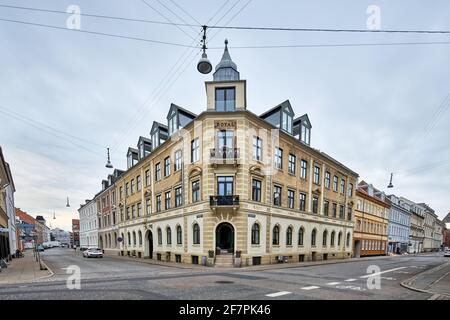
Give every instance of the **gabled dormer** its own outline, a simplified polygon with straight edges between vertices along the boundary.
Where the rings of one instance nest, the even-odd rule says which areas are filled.
[[[108,184],[108,180],[102,180],[102,190],[106,190],[107,189],[109,185]]]
[[[114,182],[125,172],[122,170],[116,169],[113,171],[114,181]]]
[[[242,110],[246,109],[246,80],[240,80],[240,75],[237,69],[237,65],[232,61],[227,47],[228,41],[225,39],[225,49],[221,60],[215,69],[213,76],[213,81],[205,82],[206,86],[207,100],[207,111],[228,112],[232,112],[238,110]]]
[[[187,124],[197,117],[197,115],[191,112],[172,103],[169,110],[167,117],[168,125],[168,136],[170,136],[175,132],[181,128],[185,127]]]
[[[154,121],[150,132],[151,138],[152,150],[154,150],[168,139],[168,127],[158,122]]]
[[[137,144],[139,155],[139,160],[143,159],[146,156],[151,153],[152,148],[152,144],[150,139],[140,136]]]
[[[260,115],[260,117],[275,126],[290,134],[293,134],[293,122],[294,112],[288,99],[282,103]]]
[[[127,169],[131,168],[133,166],[138,163],[139,159],[138,154],[138,150],[130,147],[129,149],[128,147],[127,158]]]
[[[294,125],[293,132],[294,136],[302,142],[308,145],[310,145],[311,139],[311,130],[312,126],[308,116],[309,115],[305,114],[304,115],[294,120]]]

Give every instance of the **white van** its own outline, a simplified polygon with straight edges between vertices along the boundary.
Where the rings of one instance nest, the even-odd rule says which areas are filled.
[[[450,257],[450,248],[448,247],[447,246],[444,250],[444,257]]]

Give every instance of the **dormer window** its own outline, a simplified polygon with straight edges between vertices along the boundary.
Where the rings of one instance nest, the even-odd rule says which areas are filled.
[[[129,149],[127,155],[127,168],[131,168],[133,166],[138,163],[138,150],[130,148]]]
[[[235,89],[236,88],[233,87],[229,88],[216,88],[215,93],[215,110],[218,111],[234,111],[235,109]]]
[[[152,148],[154,149],[159,146],[159,131],[155,131],[152,135]]]
[[[282,124],[281,128],[285,131],[292,134],[292,123],[293,117],[288,112],[288,110],[284,109],[282,115]]]
[[[168,119],[168,127],[169,137],[173,133],[178,130],[177,119],[177,113],[174,111],[172,111]]]
[[[311,130],[307,125],[306,123],[302,122],[301,129],[301,141],[302,141],[306,144],[310,145]]]

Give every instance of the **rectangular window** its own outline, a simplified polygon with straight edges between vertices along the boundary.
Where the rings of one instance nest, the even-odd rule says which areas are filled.
[[[336,218],[337,216],[337,204],[335,203],[332,204],[332,209],[333,217]]]
[[[157,163],[155,166],[155,180],[158,181],[161,179],[161,172],[160,163]]]
[[[339,212],[339,218],[344,219],[344,206],[342,205],[340,205]]]
[[[129,220],[130,218],[130,207],[127,207],[126,210],[126,219]]]
[[[192,182],[192,201],[193,203],[201,201],[200,200],[200,181],[198,180]]]
[[[295,174],[296,156],[292,154],[289,154],[288,163],[288,172],[292,174]]]
[[[151,209],[151,199],[146,199],[146,214],[149,215],[150,215],[152,210]]]
[[[156,212],[160,212],[161,210],[161,195],[157,195],[156,198]]]
[[[262,161],[262,140],[258,137],[254,136],[253,139],[253,159],[255,160]]]
[[[306,194],[304,193],[300,193],[300,207],[299,207],[301,211],[306,211]]]
[[[165,193],[165,210],[170,209],[171,205],[171,192],[169,191]]]
[[[119,197],[121,201],[123,198],[123,188],[122,185],[119,189]]]
[[[261,181],[259,180],[253,179],[252,184],[252,200],[260,202],[261,200]]]
[[[326,216],[330,215],[329,214],[329,201],[325,200],[324,199],[323,206],[323,214]]]
[[[199,159],[199,139],[197,138],[191,141],[191,162],[193,163],[198,161]]]
[[[138,203],[137,206],[137,217],[140,217],[142,213],[142,207],[141,203]]]
[[[132,211],[131,215],[133,219],[136,217],[135,213],[136,215],[136,210],[135,205],[132,206],[132,209],[131,213]]]
[[[217,191],[219,196],[229,196],[234,194],[234,177],[232,176],[218,176],[217,179]]]
[[[282,169],[282,164],[283,158],[282,160],[283,154],[283,150],[279,148],[275,148],[275,168],[280,169]]]
[[[182,204],[182,189],[183,188],[179,187],[175,189],[175,207],[180,207]]]
[[[170,157],[166,157],[164,160],[164,176],[166,177],[170,175]]]
[[[282,188],[279,186],[275,186],[274,189],[274,197],[273,201],[274,205],[279,206],[281,206],[281,196]]]
[[[216,88],[215,93],[215,110],[218,111],[234,111],[235,109],[235,89],[234,87],[232,88]]]
[[[125,193],[128,198],[129,195],[129,184],[130,183],[126,182],[126,188]]]
[[[182,154],[181,150],[177,150],[175,153],[175,158],[174,171],[176,171],[181,170],[182,162]]]
[[[287,201],[288,208],[289,208],[293,209],[294,207],[295,192],[292,190],[288,190],[288,197],[287,199],[288,203]]]
[[[217,133],[216,142],[218,150],[218,156],[219,154],[222,158],[224,157],[226,158],[229,150],[233,150],[234,146],[234,131],[232,130],[218,130]]]
[[[351,197],[353,196],[353,184],[351,183],[349,183],[348,192],[348,196]]]
[[[341,179],[340,189],[340,193],[343,194],[345,194],[345,180],[343,179]]]
[[[325,188],[330,189],[330,172],[326,171],[325,175],[325,179],[324,184]]]
[[[141,176],[139,176],[141,175],[137,176],[136,180],[137,184],[137,191],[140,191],[141,189]]]
[[[335,176],[333,178],[333,191],[336,192],[337,192],[338,186],[338,178],[339,177]]]
[[[307,161],[305,160],[301,160],[301,172],[300,177],[303,179],[307,179]]]
[[[317,196],[313,196],[312,201],[312,209],[313,213],[317,214],[318,212],[318,198]]]
[[[313,181],[315,184],[319,184],[320,182],[320,167],[318,166],[314,166],[314,174]]]
[[[352,220],[352,207],[351,209],[349,206],[348,211],[347,219],[350,221]]]
[[[149,186],[151,181],[150,176],[150,170],[146,170],[145,173],[145,185],[148,186]]]

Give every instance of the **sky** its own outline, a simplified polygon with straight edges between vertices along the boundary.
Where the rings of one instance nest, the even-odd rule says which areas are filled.
[[[125,169],[127,147],[136,146],[139,136],[148,136],[153,120],[164,122],[171,102],[198,114],[207,108],[204,81],[212,80],[212,74],[202,75],[195,70],[200,49],[79,32],[67,29],[68,15],[0,7],[0,18],[55,26],[61,29],[0,21],[0,141],[6,160],[10,163],[16,189],[15,205],[33,215],[43,215],[51,226],[71,230],[71,219],[78,217],[77,208],[101,189],[101,182],[112,170],[105,168],[107,146],[111,148],[111,159],[115,168]],[[207,54],[214,66],[220,61],[225,37],[229,40],[230,53],[243,79],[247,80],[247,108],[258,115],[289,98],[297,116],[307,113],[312,123],[312,146],[325,152],[358,173],[360,178],[389,194],[393,193],[416,202],[426,202],[443,218],[450,210],[450,126],[449,95],[450,44],[259,48],[241,48],[237,47],[280,45],[308,45],[374,43],[450,42],[450,34],[410,34],[253,31],[209,28]],[[79,6],[81,13],[190,24],[343,29],[367,29],[368,7],[376,4],[380,10],[380,26],[382,30],[450,30],[450,4],[447,0],[425,1],[405,0],[301,1],[223,0],[217,1],[143,0],[14,1],[0,0],[0,4],[64,11],[71,5]],[[80,30],[198,46],[201,28],[164,25],[81,16]],[[386,189],[391,172],[394,172],[393,189]],[[66,196],[70,201],[70,207],[66,208]]]

